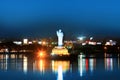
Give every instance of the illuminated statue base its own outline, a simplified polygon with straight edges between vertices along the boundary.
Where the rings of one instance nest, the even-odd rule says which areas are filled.
[[[52,51],[51,55],[54,56],[54,55],[59,56],[69,56],[68,50],[63,46],[57,46],[53,48]]]

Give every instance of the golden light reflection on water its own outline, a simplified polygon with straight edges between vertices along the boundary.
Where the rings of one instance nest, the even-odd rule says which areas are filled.
[[[50,60],[42,59],[37,59],[33,65],[34,66],[34,70],[41,71],[39,72],[44,72],[44,71],[49,69],[50,67]]]
[[[23,69],[24,73],[27,73],[28,66],[26,65],[28,65],[28,61],[27,57],[24,56],[23,59]]]
[[[37,63],[36,67],[39,71],[44,72],[45,70],[45,60],[39,59],[41,60],[37,61]]]
[[[12,59],[16,58],[16,55],[15,54],[11,54],[10,58],[11,56],[11,60]]]
[[[53,59],[52,64],[52,71],[54,72],[58,72],[59,68],[60,65],[61,67],[63,72],[65,72],[69,70],[70,68],[70,61],[54,61]]]

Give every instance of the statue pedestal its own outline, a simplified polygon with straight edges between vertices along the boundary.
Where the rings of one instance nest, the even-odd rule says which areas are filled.
[[[63,46],[55,46],[52,50],[52,51],[51,55],[62,56],[68,56],[69,54],[67,49]]]

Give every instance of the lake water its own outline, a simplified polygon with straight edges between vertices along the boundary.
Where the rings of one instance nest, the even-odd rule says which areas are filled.
[[[0,54],[0,80],[120,80],[120,63],[119,54],[118,57],[114,57],[114,58],[110,56],[111,57],[103,58],[94,58],[90,57],[85,58],[84,56],[86,55],[79,55],[76,59],[71,61],[69,60],[55,60],[39,59],[33,58],[29,56],[22,54],[17,55],[15,54],[9,54],[11,55],[5,54]]]

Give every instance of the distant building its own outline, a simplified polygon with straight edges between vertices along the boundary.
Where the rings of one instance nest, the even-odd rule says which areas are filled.
[[[116,45],[116,41],[110,40],[104,44],[106,45],[110,45],[111,46]]]
[[[23,45],[27,45],[28,43],[28,39],[23,39]]]
[[[18,45],[22,45],[22,41],[13,41],[14,44]]]

